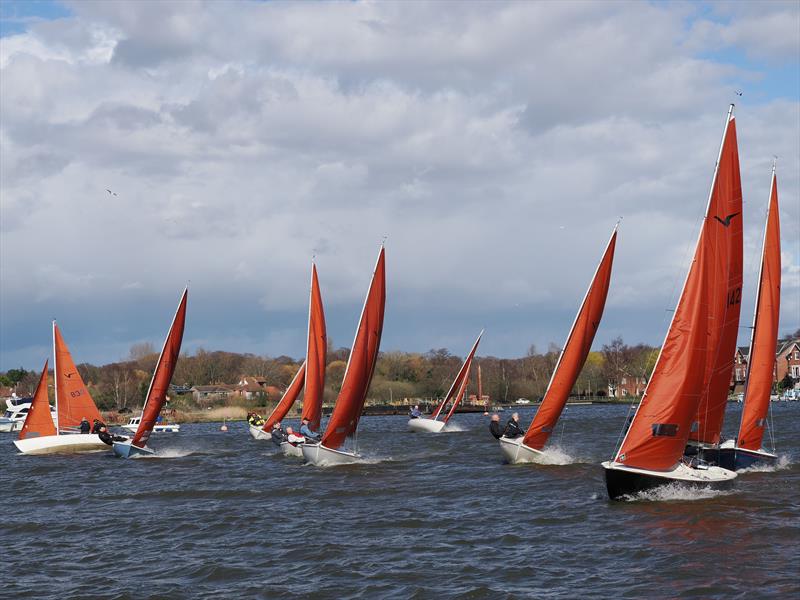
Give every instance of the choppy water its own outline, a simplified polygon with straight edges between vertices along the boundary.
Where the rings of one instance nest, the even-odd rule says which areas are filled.
[[[702,493],[673,489],[653,499],[616,503],[608,501],[599,462],[609,458],[628,410],[627,406],[570,406],[560,447],[559,466],[505,465],[482,415],[458,415],[453,419],[463,431],[437,435],[407,434],[404,417],[363,418],[358,442],[369,458],[367,464],[321,469],[275,454],[271,443],[251,440],[243,423],[233,423],[225,434],[215,424],[183,425],[181,434],[158,434],[150,442],[164,458],[125,461],[104,455],[37,457],[17,455],[9,434],[0,438],[4,467],[0,473],[0,502],[4,508],[0,550],[4,567],[0,598],[369,598],[788,598],[800,595],[800,403],[773,404],[779,452],[786,457],[778,471],[744,473],[731,493]],[[729,406],[728,431],[738,423],[739,407]],[[522,422],[528,424],[534,409],[523,409]]]

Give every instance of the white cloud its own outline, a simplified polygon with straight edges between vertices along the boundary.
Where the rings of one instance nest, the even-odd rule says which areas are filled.
[[[329,319],[333,338],[348,344],[379,241],[387,234],[390,287],[385,347],[424,350],[462,331],[467,346],[476,326],[489,325],[483,351],[510,356],[563,338],[614,223],[624,214],[604,334],[657,343],[663,338],[662,317],[675,300],[699,226],[731,90],[743,79],[757,89],[760,73],[702,57],[715,48],[714,40],[776,59],[786,53],[771,40],[758,41],[756,21],[740,19],[733,5],[722,22],[697,17],[690,5],[629,3],[406,3],[74,3],[75,17],[34,25],[28,33],[0,40],[0,180],[2,368],[35,345],[18,333],[48,320],[55,306],[80,325],[91,319],[125,319],[126,310],[142,311],[143,299],[157,297],[169,314],[177,291],[191,279],[190,338],[206,345],[275,354],[301,352],[310,255],[316,251],[325,302],[340,319]],[[800,236],[798,212],[800,110],[796,99],[742,100],[737,112],[748,224],[746,261],[759,240],[770,158],[777,153],[787,252]],[[120,358],[102,354],[124,344],[103,340],[88,358],[99,361]],[[74,287],[83,300],[58,302]],[[786,6],[763,13],[769,24]],[[264,336],[268,329],[301,335]],[[800,320],[786,311],[783,324]],[[746,296],[754,277],[746,270]],[[138,322],[161,322],[151,314]]]

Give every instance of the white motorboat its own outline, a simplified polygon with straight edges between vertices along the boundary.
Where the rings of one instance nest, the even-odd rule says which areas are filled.
[[[28,413],[31,407],[32,398],[8,398],[6,401],[7,409],[0,419],[0,432],[8,433],[21,430]],[[56,413],[55,408],[51,406],[50,409],[54,424],[56,420]]]
[[[160,433],[176,433],[180,431],[180,424],[163,422],[154,424],[153,432]],[[129,419],[128,423],[121,427],[132,432],[136,432],[141,421],[141,417],[133,417]]]

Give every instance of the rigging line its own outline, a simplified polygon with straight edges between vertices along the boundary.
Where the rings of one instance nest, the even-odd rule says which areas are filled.
[[[627,431],[627,428],[633,423],[630,420],[630,416],[631,410],[635,403],[629,403],[628,413],[627,411],[626,417],[617,439],[615,443],[614,452],[612,456],[612,462],[616,457],[619,450],[620,441],[623,436]],[[639,403],[644,400],[644,395]]]

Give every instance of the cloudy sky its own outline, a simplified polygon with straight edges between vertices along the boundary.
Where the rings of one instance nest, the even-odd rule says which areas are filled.
[[[300,356],[304,351],[310,259],[316,255],[330,335],[337,346],[349,346],[381,239],[387,237],[388,302],[383,350],[421,351],[444,346],[463,356],[480,328],[487,327],[479,353],[513,357],[563,340],[614,225],[623,216],[609,299],[596,347],[620,334],[628,342],[661,343],[696,240],[729,103],[735,100],[745,203],[745,277],[743,326],[750,322],[772,158],[777,154],[783,235],[782,332],[800,327],[800,5],[796,2],[723,3],[567,2],[302,2],[3,2],[0,6],[0,369],[39,366],[50,353],[50,319],[57,318],[76,360],[103,363],[123,359],[134,342],[161,343],[184,284],[191,281],[185,347]]]

